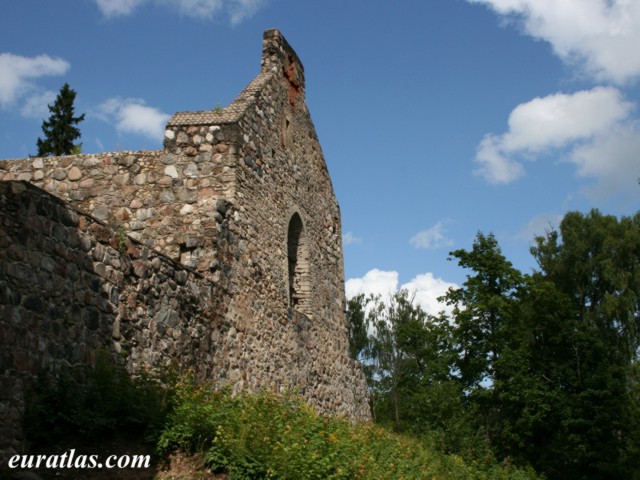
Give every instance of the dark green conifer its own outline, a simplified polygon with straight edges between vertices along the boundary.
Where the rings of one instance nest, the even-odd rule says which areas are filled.
[[[37,156],[47,156],[52,155],[56,156],[65,155],[76,153],[80,150],[81,144],[74,144],[74,141],[80,137],[80,130],[75,126],[80,122],[84,120],[84,114],[78,116],[74,116],[74,101],[77,93],[65,83],[55,100],[54,104],[48,106],[49,110],[51,114],[48,120],[43,121],[42,128],[45,140],[38,138],[37,143],[38,151]]]

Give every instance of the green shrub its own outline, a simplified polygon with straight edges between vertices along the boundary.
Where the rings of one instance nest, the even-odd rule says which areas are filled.
[[[65,434],[93,435],[125,428],[146,429],[157,442],[158,450],[163,456],[174,450],[202,454],[209,468],[217,472],[226,472],[231,480],[277,479],[281,480],[432,479],[526,480],[536,478],[532,472],[497,463],[491,458],[477,459],[447,454],[425,442],[409,436],[396,434],[383,427],[320,415],[294,393],[280,394],[267,393],[232,395],[229,390],[217,391],[211,384],[197,382],[190,374],[167,382],[144,377],[131,379],[121,367],[114,366],[107,356],[102,356],[82,386],[68,376],[61,376],[52,389],[43,378],[33,391],[24,421],[30,440],[51,441]]]
[[[533,472],[498,464],[490,459],[468,461],[461,456],[449,455],[427,446],[414,438],[395,434],[386,429],[370,424],[354,424],[344,419],[322,417],[294,394],[275,395],[271,393],[245,394],[233,397],[228,391],[217,392],[209,385],[196,384],[190,377],[182,380],[176,389],[175,405],[157,444],[163,453],[173,449],[181,449],[190,452],[202,452],[210,469],[227,472],[231,480],[274,479],[300,480],[383,479],[515,479],[522,480],[536,478]]]
[[[122,366],[114,364],[109,355],[101,351],[98,355],[96,364],[88,373],[85,380],[80,382],[69,374],[60,375],[53,383],[45,374],[39,376],[37,382],[27,395],[27,405],[23,421],[26,434],[31,441],[38,443],[50,443],[66,435],[79,435],[87,437],[122,429],[143,429],[151,439],[161,430],[169,405],[170,393],[166,383],[145,375],[132,379]]]

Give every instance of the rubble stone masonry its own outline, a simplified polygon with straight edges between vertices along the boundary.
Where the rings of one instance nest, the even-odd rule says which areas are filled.
[[[264,34],[261,72],[228,108],[174,114],[166,127],[163,151],[122,152],[0,161],[0,455],[20,450],[22,436],[20,425],[25,389],[38,373],[66,371],[92,364],[101,347],[120,355],[132,375],[145,369],[192,368],[200,376],[231,387],[234,391],[296,388],[319,411],[370,420],[366,383],[360,365],[348,358],[340,213],[321,149],[306,105],[304,70],[297,56],[277,29]]]

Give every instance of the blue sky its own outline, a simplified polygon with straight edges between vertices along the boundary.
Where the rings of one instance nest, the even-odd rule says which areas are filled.
[[[0,24],[0,159],[34,155],[42,121],[48,114],[46,107],[66,81],[77,91],[76,109],[87,116],[81,126],[84,153],[160,148],[164,124],[172,113],[228,105],[259,71],[262,31],[279,27],[305,65],[308,102],[342,210],[347,291],[385,292],[405,285],[415,291],[417,300],[429,310],[438,309],[433,300],[450,285],[463,283],[465,272],[447,259],[449,250],[470,247],[477,232],[495,233],[507,258],[526,273],[536,266],[528,252],[532,236],[558,224],[565,211],[598,208],[605,213],[629,215],[637,211],[640,198],[640,3],[633,0],[350,0],[55,0],[25,0],[4,3]]]

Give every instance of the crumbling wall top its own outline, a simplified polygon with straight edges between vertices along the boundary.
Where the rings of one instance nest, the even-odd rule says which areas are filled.
[[[261,72],[241,93],[231,104],[223,109],[218,107],[213,109],[190,112],[177,112],[168,122],[168,127],[189,125],[193,126],[200,125],[218,125],[233,124],[240,120],[247,108],[255,102],[255,95],[260,92],[265,84],[272,75],[280,75],[289,83],[290,100],[293,105],[297,97],[304,97],[305,82],[304,68],[296,53],[278,29],[265,30],[263,37],[263,47],[261,65]]]
[[[304,88],[305,83],[304,74],[304,68],[299,58],[296,53],[286,40],[279,30],[275,29],[265,30],[263,37],[262,73],[271,72],[277,73],[278,69],[287,72],[292,69],[295,74],[295,79],[301,88]]]

